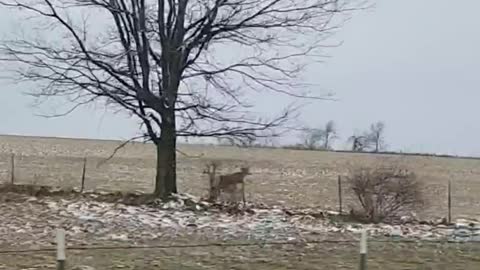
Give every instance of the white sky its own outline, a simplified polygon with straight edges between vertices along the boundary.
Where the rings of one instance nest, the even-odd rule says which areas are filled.
[[[345,147],[345,141],[353,132],[367,129],[370,123],[380,120],[385,121],[387,128],[386,140],[391,150],[443,153],[463,155],[480,155],[480,124],[478,120],[480,96],[479,86],[480,56],[480,15],[480,0],[468,0],[450,1],[444,0],[377,0],[376,7],[369,11],[357,13],[334,38],[344,42],[342,46],[327,50],[329,57],[326,62],[313,65],[304,73],[307,80],[319,86],[316,90],[333,91],[340,100],[336,102],[314,102],[303,108],[301,120],[311,126],[323,126],[330,118],[337,123],[341,138],[337,144],[338,149]],[[0,92],[0,113],[2,117],[0,133],[7,134],[125,139],[137,133],[137,122],[107,112],[102,108],[84,108],[67,117],[52,119],[45,119],[34,115],[43,111],[29,106],[34,100],[20,92],[29,90],[27,85],[17,86],[4,82]],[[9,23],[9,11],[0,10],[0,34],[15,30]],[[259,99],[257,105],[266,111],[277,111],[282,109],[269,97]],[[284,138],[284,142],[294,142],[298,137]]]

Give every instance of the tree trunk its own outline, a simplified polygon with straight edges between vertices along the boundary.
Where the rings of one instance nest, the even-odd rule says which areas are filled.
[[[157,142],[157,170],[154,195],[163,199],[169,199],[173,193],[177,193],[176,178],[176,141],[175,122],[171,121],[164,121],[161,128],[161,133],[159,142]]]
[[[324,150],[328,150],[329,140],[329,134],[327,133],[325,137]]]

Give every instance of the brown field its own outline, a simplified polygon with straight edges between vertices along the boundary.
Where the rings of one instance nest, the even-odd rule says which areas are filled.
[[[205,195],[207,188],[207,177],[201,173],[206,162],[210,160],[218,160],[222,162],[222,172],[230,172],[245,164],[250,165],[253,173],[247,180],[247,200],[255,202],[292,208],[313,206],[337,209],[337,176],[345,173],[352,164],[372,164],[376,162],[400,162],[415,172],[422,181],[428,200],[428,207],[419,214],[424,217],[432,218],[446,215],[446,189],[448,180],[452,180],[453,213],[454,217],[468,216],[475,217],[479,215],[480,197],[480,160],[468,159],[413,156],[395,156],[309,151],[277,149],[246,149],[222,146],[204,145],[182,145],[180,149],[192,157],[178,155],[178,182],[180,191],[200,196]],[[10,155],[15,152],[15,182],[20,183],[30,183],[79,187],[84,156],[88,159],[86,177],[86,189],[133,191],[151,191],[153,187],[155,156],[155,150],[151,144],[136,143],[129,145],[117,153],[113,159],[97,168],[97,163],[108,157],[120,142],[113,141],[7,136],[0,136],[0,181],[10,181]],[[347,195],[346,209],[351,204]]]
[[[416,172],[423,183],[429,202],[427,209],[419,213],[425,217],[446,216],[446,189],[448,180],[452,180],[453,194],[453,217],[467,216],[478,217],[480,182],[480,160],[413,156],[403,157],[393,156],[275,149],[243,149],[231,147],[200,145],[182,145],[181,150],[193,157],[179,155],[178,168],[179,191],[204,196],[207,188],[207,178],[201,174],[204,164],[210,160],[222,161],[222,172],[233,171],[243,164],[250,165],[253,173],[247,181],[247,199],[251,201],[284,206],[290,208],[315,206],[335,209],[337,205],[337,176],[345,173],[352,164],[369,164],[392,161],[400,162]],[[86,189],[102,190],[151,191],[153,187],[155,150],[150,144],[133,144],[126,147],[107,163],[97,168],[97,163],[110,155],[119,142],[111,141],[5,136],[0,136],[0,181],[10,181],[11,171],[10,157],[15,154],[15,183],[30,183],[46,185],[80,186],[83,157],[87,157]],[[197,249],[133,250],[70,252],[69,257],[71,265],[87,264],[100,269],[281,269],[358,269],[358,246],[354,244],[331,244],[302,247],[293,246]],[[476,244],[460,245],[453,244],[445,245],[423,243],[399,244],[394,242],[382,244],[374,243],[370,244],[369,269],[477,269],[480,265],[479,248]],[[32,254],[0,255],[0,269],[55,269],[53,254]]]

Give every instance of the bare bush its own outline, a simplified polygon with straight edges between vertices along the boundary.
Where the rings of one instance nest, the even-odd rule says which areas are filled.
[[[405,215],[409,215],[412,211],[416,210],[423,205],[423,198],[420,184],[415,174],[407,169],[393,166],[394,167],[385,167],[367,168],[365,167],[353,168],[347,178],[350,188],[362,209],[358,209],[352,210],[354,214],[366,221],[375,223],[382,222],[392,222]]]

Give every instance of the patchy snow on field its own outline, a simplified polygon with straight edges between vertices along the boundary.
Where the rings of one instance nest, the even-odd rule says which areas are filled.
[[[399,225],[373,224],[359,224],[334,221],[334,213],[325,212],[326,217],[319,217],[309,213],[314,210],[293,213],[280,209],[270,209],[252,208],[241,214],[234,215],[215,209],[204,210],[209,205],[194,198],[184,196],[166,204],[160,204],[156,206],[132,206],[119,203],[111,203],[96,201],[88,197],[71,199],[52,197],[27,197],[21,200],[3,201],[0,205],[0,246],[11,246],[43,247],[53,245],[55,229],[62,227],[67,230],[67,245],[91,245],[108,242],[124,242],[130,244],[140,244],[152,241],[171,243],[180,238],[198,242],[216,242],[233,240],[244,241],[291,241],[298,242],[328,239],[333,240],[357,240],[359,231],[368,230],[370,237],[390,237],[395,239],[480,241],[480,223],[474,220],[459,220],[455,226],[410,224]],[[186,199],[192,201],[197,200],[198,204],[187,206]]]

